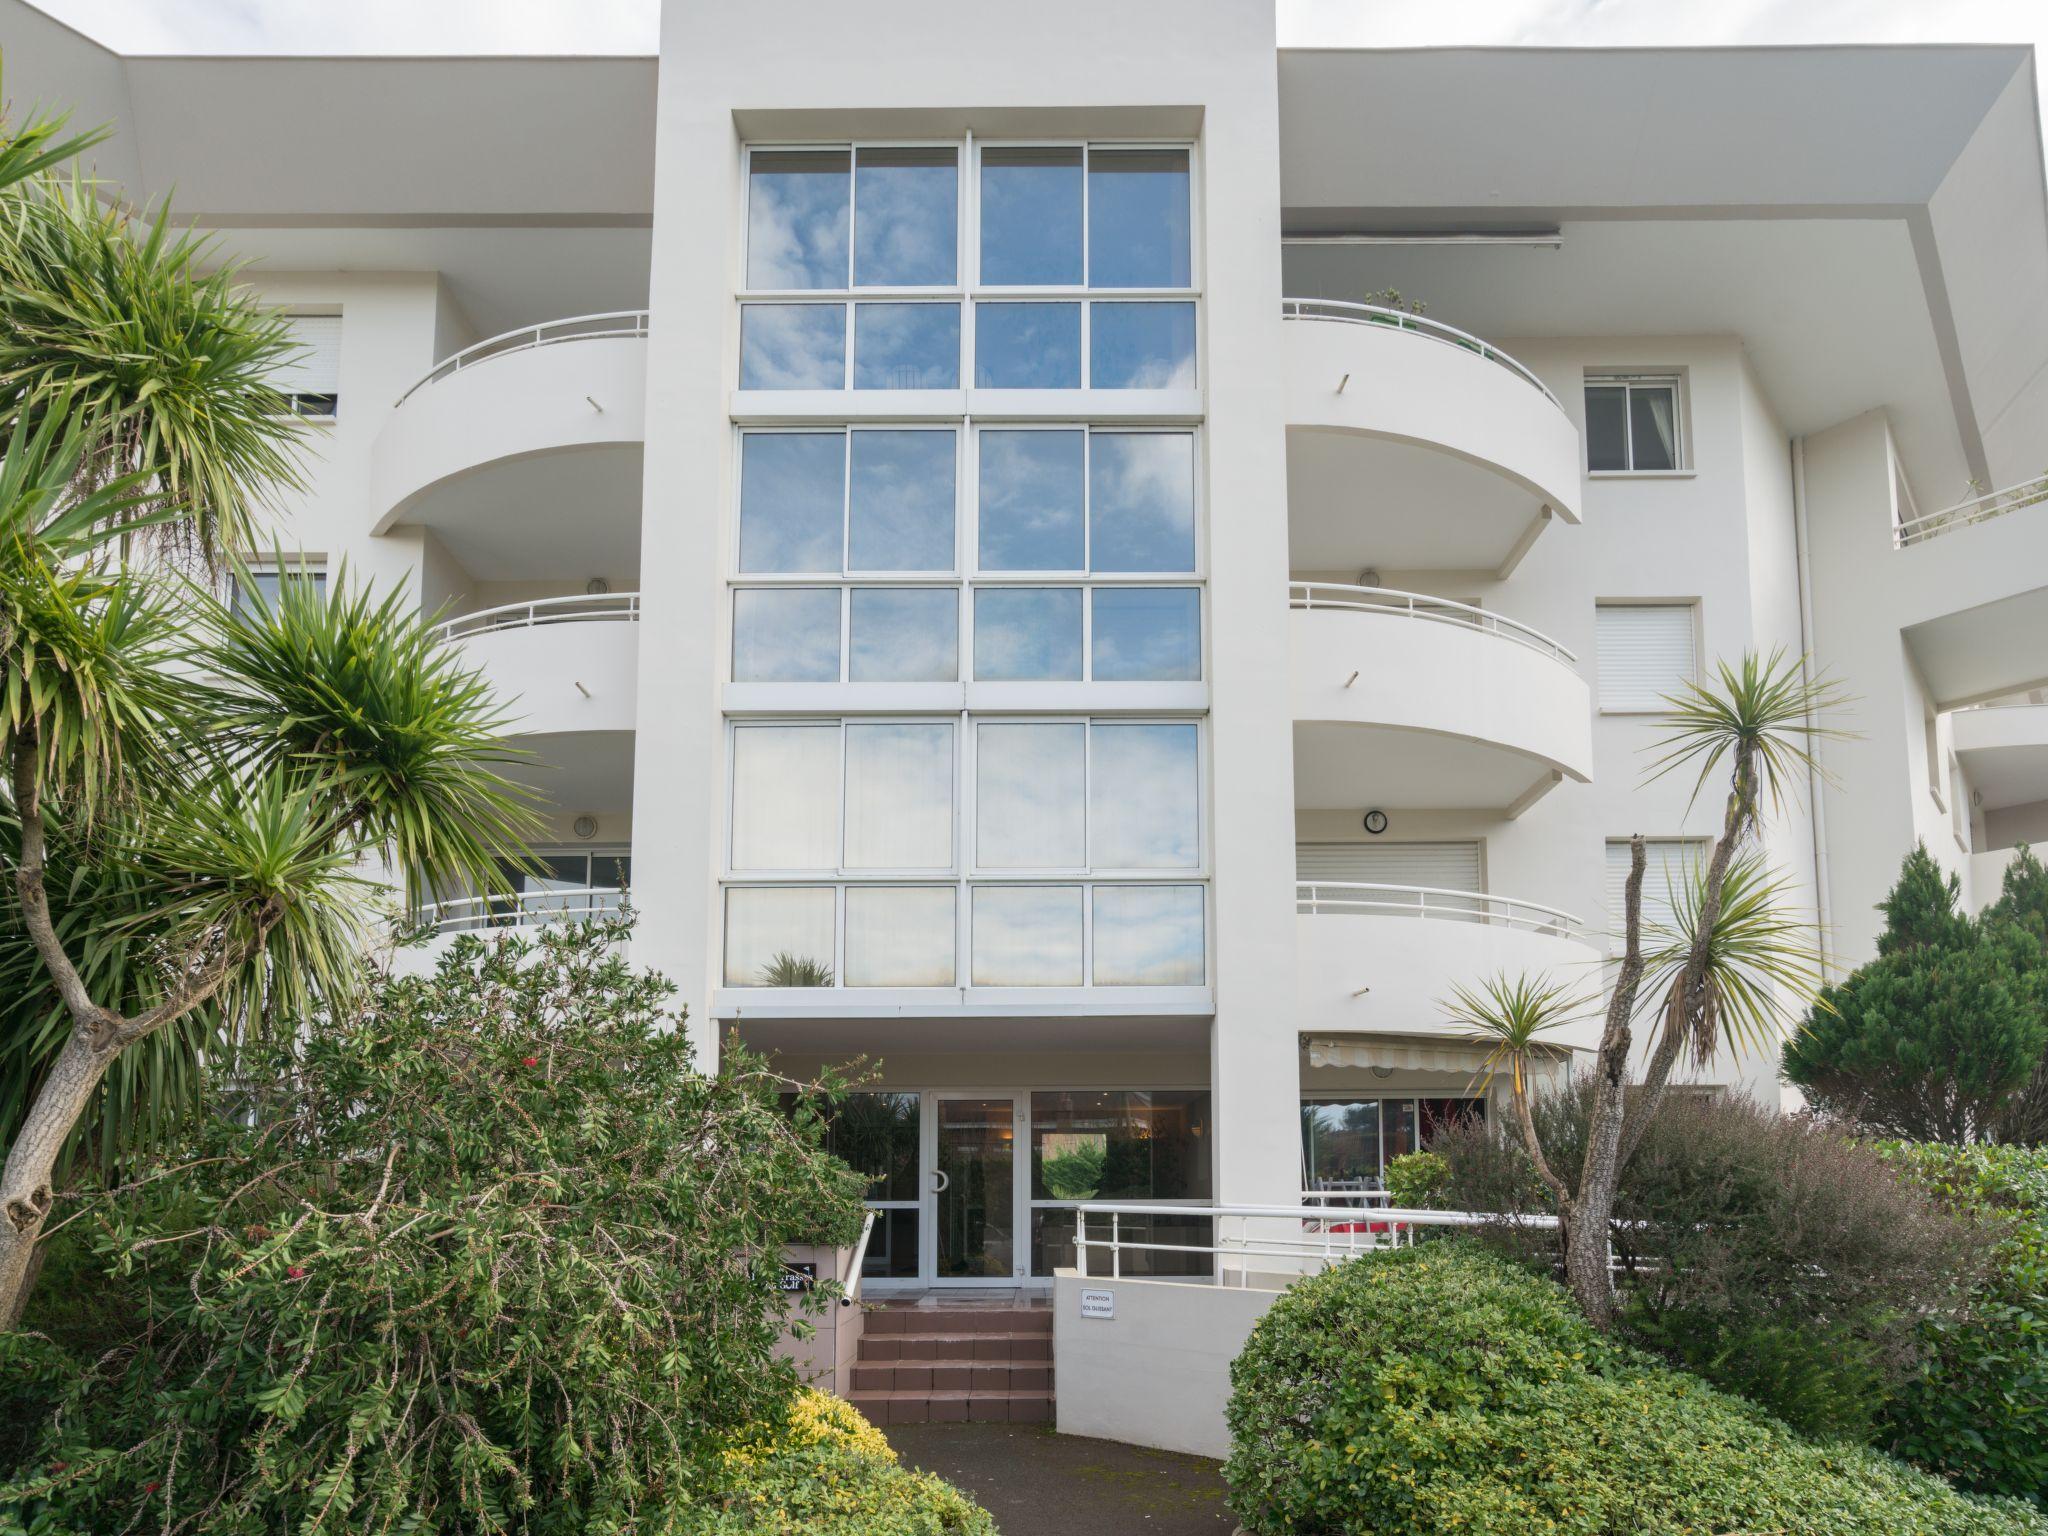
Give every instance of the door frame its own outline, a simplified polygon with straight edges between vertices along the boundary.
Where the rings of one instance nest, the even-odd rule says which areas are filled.
[[[955,1289],[1015,1287],[1034,1284],[1030,1274],[1030,1219],[1029,1182],[1030,1090],[1007,1087],[977,1088],[924,1089],[920,1104],[919,1210],[920,1248],[918,1286]],[[939,1103],[945,1101],[1008,1100],[1012,1107],[1012,1188],[1011,1192],[1012,1270],[1009,1276],[942,1277],[937,1274],[939,1233],[938,1194],[935,1184],[939,1133]]]

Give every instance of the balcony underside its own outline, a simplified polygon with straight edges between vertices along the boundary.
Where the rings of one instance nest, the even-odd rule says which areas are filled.
[[[1294,727],[1295,802],[1297,810],[1467,810],[1516,815],[1561,780],[1559,770],[1512,749],[1438,733],[1387,726],[1364,726],[1325,722],[1297,722]]]
[[[1928,620],[1904,630],[1905,639],[1939,708],[1948,708],[2048,684],[2048,585],[2022,593]],[[1970,531],[1951,536],[1957,545],[1972,535]],[[2037,565],[2028,574],[2038,576],[2043,568]]]
[[[2048,801],[2048,704],[1964,710],[1953,716],[1953,742],[1956,755],[1971,785],[1983,796],[1983,809],[1993,811]]]
[[[509,731],[523,738],[544,739],[583,732],[630,738],[636,719],[638,622],[593,619],[497,629],[458,640],[467,661],[484,672],[507,715]]]
[[[566,580],[578,592],[590,577],[604,577],[616,591],[638,587],[643,451],[636,443],[548,451],[495,461],[441,483],[407,510],[403,523],[427,528],[476,583]]]

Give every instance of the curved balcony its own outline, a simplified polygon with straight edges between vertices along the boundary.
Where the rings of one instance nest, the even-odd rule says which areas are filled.
[[[460,933],[485,935],[515,931],[531,932],[549,923],[583,923],[619,912],[625,897],[618,887],[556,887],[501,896],[456,898],[423,906],[413,916],[414,923],[428,932],[423,941],[394,951],[393,970],[400,976],[429,975]]]
[[[472,665],[480,669],[510,716],[512,732],[522,735],[633,731],[636,713],[639,598],[637,593],[552,598],[491,608],[449,620],[439,627],[444,641],[461,646]]]
[[[1300,1032],[1377,1033],[1464,1040],[1470,1032],[1447,1019],[1443,1005],[1456,985],[1470,986],[1489,974],[1532,972],[1589,995],[1600,987],[1600,952],[1577,918],[1554,907],[1502,897],[1421,887],[1352,883],[1304,883],[1297,886],[1297,1001]],[[1600,1021],[1590,1015],[1545,1038],[1555,1046],[1586,1049],[1597,1044]]]
[[[1524,624],[1463,604],[1385,588],[1296,583],[1290,587],[1291,681],[1297,809],[1481,810],[1515,817],[1562,780],[1588,781],[1592,764],[1591,698],[1572,651]]]
[[[518,581],[565,570],[623,575],[637,571],[641,460],[645,434],[647,313],[633,312],[567,319],[491,337],[442,361],[401,396],[371,448],[370,488],[377,534],[401,525],[430,527],[474,578]]]
[[[1291,559],[1297,570],[1402,569],[1484,569],[1505,577],[1553,516],[1577,523],[1582,461],[1577,427],[1548,387],[1526,366],[1476,337],[1423,317],[1368,305],[1302,299],[1284,301]]]

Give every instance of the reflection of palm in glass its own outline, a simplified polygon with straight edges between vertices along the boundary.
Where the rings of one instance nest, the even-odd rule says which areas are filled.
[[[779,952],[760,971],[760,985],[775,987],[830,987],[833,983],[833,971],[829,964],[816,959]]]

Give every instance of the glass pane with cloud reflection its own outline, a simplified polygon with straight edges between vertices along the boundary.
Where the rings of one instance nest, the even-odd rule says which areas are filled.
[[[1195,311],[1192,303],[1164,302],[1097,302],[1091,306],[1089,387],[1099,389],[1192,389],[1196,387]]]
[[[737,682],[838,682],[840,675],[840,594],[837,588],[742,588],[733,593],[733,680]]]
[[[743,725],[732,731],[731,867],[748,870],[835,869],[839,863],[840,731],[836,725]]]
[[[1083,488],[1084,434],[1081,430],[989,430],[979,433],[979,567],[984,570],[1081,570],[1084,565]]]
[[[850,681],[948,682],[958,680],[958,594],[955,588],[858,588],[851,592],[849,677]]]
[[[971,981],[974,986],[1079,986],[1084,984],[1083,945],[1084,890],[1079,886],[976,887],[972,893]]]
[[[727,892],[724,979],[727,986],[832,985],[836,894],[831,887],[735,888]]]
[[[857,286],[950,287],[956,282],[958,242],[958,190],[957,151],[948,147],[924,148],[864,148],[858,151],[854,280]]]
[[[1195,463],[1193,435],[1184,432],[1118,432],[1093,433],[1089,447],[1090,567],[1097,572],[1175,572],[1195,569]]]
[[[1107,588],[1094,591],[1091,643],[1091,676],[1094,681],[1197,681],[1201,678],[1200,592],[1193,588]]]
[[[747,304],[742,307],[741,369],[740,388],[752,390],[838,390],[846,388],[844,304],[794,303],[790,304]]]
[[[1081,384],[1081,307],[1078,303],[984,302],[975,304],[975,385],[981,388],[1079,388]]]
[[[959,387],[960,305],[941,303],[863,303],[855,305],[855,389],[950,389]]]
[[[1093,954],[1093,985],[1189,986],[1202,985],[1205,980],[1204,933],[1204,890],[1198,885],[1105,886],[1094,888]]]
[[[953,866],[954,724],[948,721],[849,723],[846,728],[846,868],[897,870],[949,869]]]
[[[947,571],[955,565],[957,434],[952,430],[857,430],[851,437],[851,490],[848,539],[848,569],[862,571]]]
[[[956,984],[956,890],[952,887],[851,887],[846,894],[846,985],[852,987],[949,987]]]
[[[1080,285],[1083,278],[1083,184],[1081,148],[1041,148],[986,147],[981,152],[980,205],[980,282],[986,286]]]
[[[1197,728],[1193,723],[1151,724],[1096,724],[1091,731],[1090,814],[1090,861],[1095,869],[1174,869],[1200,866],[1200,808]]]
[[[1082,677],[1082,594],[1079,588],[979,588],[974,596],[974,674],[977,681],[1079,681]]]
[[[803,151],[754,151],[749,158],[747,287],[754,289],[843,288],[848,282],[849,152],[845,150],[807,150]]]
[[[1038,869],[1081,868],[1086,858],[1085,819],[1085,727],[1077,722],[984,723],[979,725],[976,741],[976,863],[983,868]]]
[[[739,569],[747,573],[806,573],[839,571],[842,565],[846,442],[844,432],[754,432],[742,437]]]
[[[1184,149],[1091,150],[1088,162],[1088,282],[1093,288],[1188,287],[1191,282],[1191,256],[1188,152]]]

